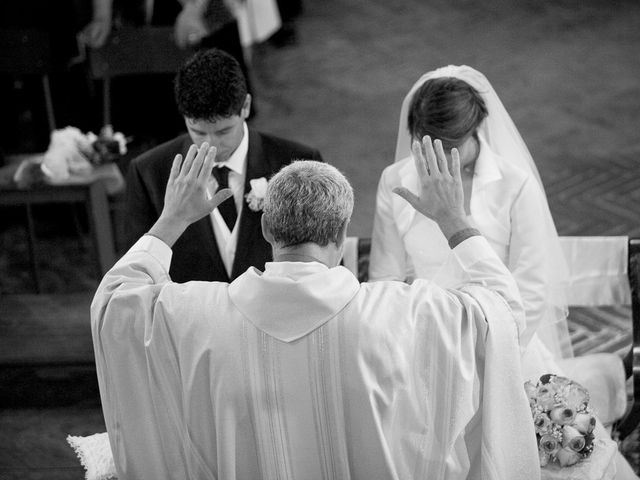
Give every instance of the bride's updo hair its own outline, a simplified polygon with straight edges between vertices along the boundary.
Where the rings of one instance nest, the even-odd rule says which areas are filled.
[[[410,134],[413,139],[421,139],[428,134],[432,140],[439,139],[443,142],[443,148],[448,149],[459,146],[469,135],[474,134],[479,125],[487,115],[487,109],[484,101],[477,90],[462,80],[452,77],[441,77],[427,80],[415,93],[412,100],[408,116],[408,126]]]

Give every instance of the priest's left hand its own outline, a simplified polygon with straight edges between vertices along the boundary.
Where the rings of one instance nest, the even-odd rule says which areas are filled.
[[[209,214],[221,203],[233,195],[230,189],[221,190],[211,197],[207,191],[207,187],[215,161],[216,147],[210,147],[205,141],[199,148],[192,144],[183,162],[182,155],[176,155],[172,167],[166,189],[163,210],[158,220],[148,233],[161,239],[171,247],[190,224]]]

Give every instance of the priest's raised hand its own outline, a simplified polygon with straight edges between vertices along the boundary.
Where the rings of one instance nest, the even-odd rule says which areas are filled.
[[[431,137],[425,136],[420,143],[417,139],[412,143],[412,152],[419,178],[419,191],[415,193],[404,187],[396,187],[393,191],[413,206],[417,211],[436,222],[449,242],[454,235],[466,231],[471,227],[466,218],[464,207],[464,197],[460,169],[460,160],[457,148],[451,149],[450,158],[446,157],[441,140],[436,139],[433,143]],[[479,234],[474,229],[473,234]]]
[[[232,192],[229,188],[220,190],[212,196],[207,188],[214,164],[217,151],[215,147],[211,147],[205,141],[199,148],[195,145],[191,146],[184,160],[180,154],[175,156],[167,185],[162,213],[148,233],[164,241],[167,245],[172,246],[188,226],[192,223],[211,213],[221,203],[232,196]]]

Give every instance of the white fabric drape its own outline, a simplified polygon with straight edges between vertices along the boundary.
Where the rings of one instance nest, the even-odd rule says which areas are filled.
[[[145,235],[105,276],[92,303],[92,330],[103,410],[119,478],[243,479],[247,478],[428,479],[455,480],[485,478],[495,480],[535,480],[540,474],[534,433],[520,370],[517,336],[525,321],[515,282],[482,236],[472,237],[454,249],[475,286],[449,292],[428,281],[360,284],[346,268],[310,263],[268,263],[264,274],[252,268],[230,284],[215,282],[171,283],[168,272],[172,251],[160,240]]]

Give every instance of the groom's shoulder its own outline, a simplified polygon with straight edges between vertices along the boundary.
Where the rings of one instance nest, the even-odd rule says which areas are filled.
[[[185,145],[189,143],[189,139],[188,134],[185,133],[151,148],[136,157],[132,161],[133,164],[140,169],[144,169],[161,164],[171,164],[176,154],[183,153]]]
[[[260,139],[263,148],[267,154],[272,153],[283,155],[291,156],[295,159],[319,159],[319,152],[316,148],[291,140],[254,130],[250,130],[250,134],[252,133]]]

